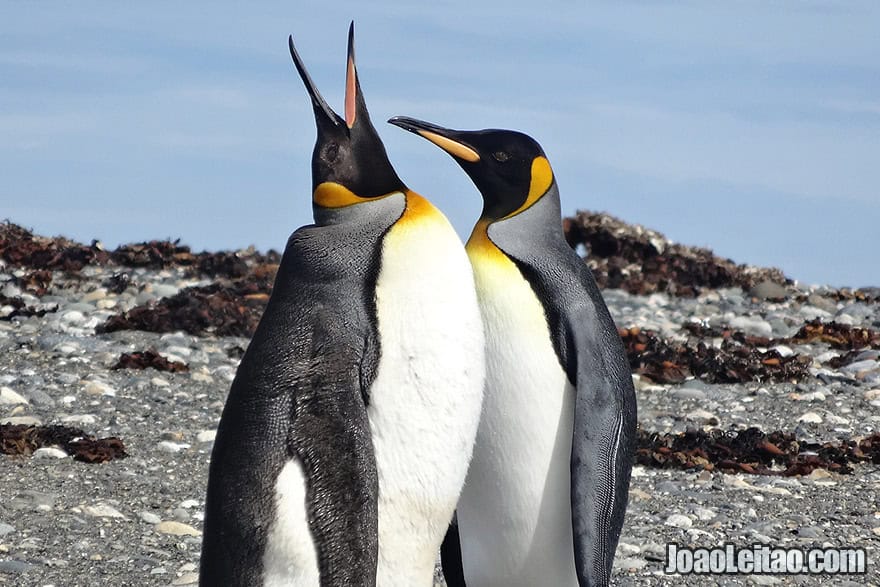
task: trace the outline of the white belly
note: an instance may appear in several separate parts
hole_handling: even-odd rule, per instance
[[[570,495],[570,460],[575,391],[569,383],[552,346],[544,311],[529,285],[510,262],[506,264],[495,255],[472,255],[486,338],[487,380],[483,410],[470,471],[459,504],[459,523],[465,576],[469,587],[551,585],[555,587],[577,587],[574,563]]]
[[[276,481],[276,506],[275,519],[270,528],[263,560],[263,587],[317,587],[319,583],[319,574],[316,548],[309,530],[306,509],[306,485],[302,468],[297,460],[291,459],[284,466]]]
[[[375,380],[371,388],[368,412],[379,476],[379,543],[377,586],[426,587],[432,585],[436,557],[465,479],[479,420],[485,367],[482,328],[471,268],[457,235],[443,216],[436,212],[394,226],[385,238],[376,296],[381,357]]]

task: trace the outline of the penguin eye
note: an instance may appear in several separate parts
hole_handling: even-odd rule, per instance
[[[503,163],[509,160],[511,156],[507,152],[503,151],[497,151],[492,153],[492,157],[498,162]]]
[[[339,147],[336,143],[330,143],[325,150],[324,154],[324,158],[329,162],[333,162],[337,159]]]

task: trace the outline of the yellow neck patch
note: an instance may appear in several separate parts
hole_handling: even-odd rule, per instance
[[[323,182],[316,187],[313,194],[313,203],[324,208],[339,208],[365,202],[377,198],[367,198],[359,196],[340,184],[333,182]]]
[[[493,243],[488,235],[488,229],[491,223],[512,217],[526,210],[542,197],[552,185],[553,175],[549,162],[545,157],[539,156],[534,159],[532,164],[530,185],[526,200],[520,207],[502,218],[498,219],[481,218],[475,226],[466,245],[466,249],[473,262],[487,261],[491,264],[511,268],[516,268],[508,257]]]
[[[531,168],[531,178],[529,190],[525,201],[519,208],[503,217],[506,219],[514,216],[524,211],[530,207],[544,195],[550,187],[553,181],[553,173],[548,160],[542,156],[538,156],[533,160]]]

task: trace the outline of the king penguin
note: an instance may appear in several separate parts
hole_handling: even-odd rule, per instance
[[[270,587],[431,586],[436,557],[463,485],[478,425],[484,382],[484,339],[472,271],[462,244],[448,220],[427,200],[406,188],[394,170],[367,113],[354,62],[353,25],[349,32],[344,118],[336,114],[318,92],[290,38],[290,54],[310,96],[317,126],[312,172],[314,224],[298,228],[288,240],[267,307],[238,369],[221,417],[210,464],[200,571],[201,587]]]
[[[457,508],[457,529],[452,525],[442,552],[444,569],[462,571],[468,587],[550,585],[557,587],[608,585],[626,508],[636,432],[636,400],[629,367],[618,332],[588,267],[565,241],[561,227],[559,192],[550,164],[538,142],[523,133],[503,130],[456,131],[406,117],[395,117],[388,122],[419,135],[448,152],[470,177],[483,196],[483,210],[466,246],[474,270],[486,336],[487,382],[482,417],[469,474]]]

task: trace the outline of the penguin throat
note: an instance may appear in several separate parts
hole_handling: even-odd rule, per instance
[[[313,201],[314,205],[326,208],[340,208],[377,199],[359,196],[344,186],[335,182],[323,182],[316,187],[313,193]]]

